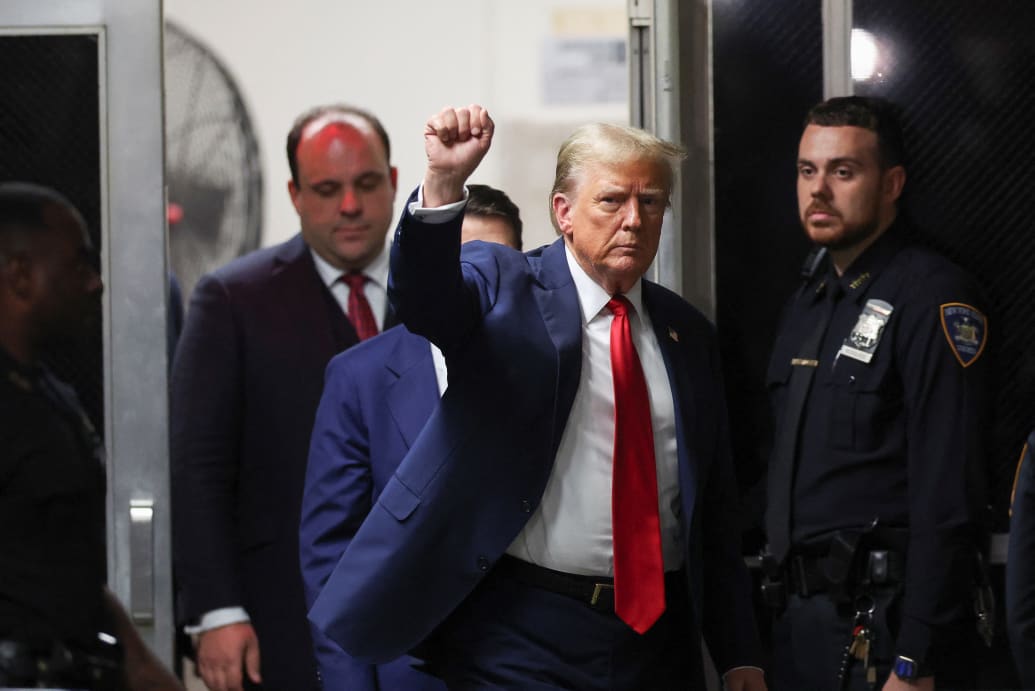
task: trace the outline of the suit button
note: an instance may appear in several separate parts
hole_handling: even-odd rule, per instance
[[[483,556],[479,556],[477,559],[477,564],[479,569],[484,572],[488,571],[490,566],[490,561],[487,557]]]
[[[522,511],[525,513],[530,513],[532,509],[531,501],[526,500],[522,500],[521,505]]]

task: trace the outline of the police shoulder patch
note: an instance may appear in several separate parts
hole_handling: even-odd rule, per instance
[[[970,305],[955,302],[940,305],[940,314],[943,331],[953,352],[961,365],[965,368],[977,361],[983,351],[987,341],[987,320],[985,315]]]

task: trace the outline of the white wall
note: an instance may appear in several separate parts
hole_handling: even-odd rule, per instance
[[[345,0],[165,0],[165,14],[212,50],[234,75],[252,116],[260,144],[266,186],[264,245],[279,242],[297,231],[297,219],[285,189],[289,176],[283,139],[297,113],[316,104],[344,101],[369,109],[381,118],[392,140],[393,163],[398,166],[400,186],[395,212],[423,174],[422,126],[428,117],[446,105],[484,104],[497,122],[495,145],[473,180],[502,188],[520,205],[526,228],[526,249],[554,239],[546,209],[557,145],[576,125],[595,120],[628,122],[626,102],[550,107],[543,102],[543,46],[552,37],[578,35],[625,36],[625,0],[378,0],[359,3]]]

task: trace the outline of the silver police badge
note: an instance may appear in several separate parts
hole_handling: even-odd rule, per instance
[[[882,300],[871,299],[866,302],[859,316],[855,325],[849,335],[844,341],[837,357],[845,356],[867,363],[871,361],[881,338],[886,325],[894,308],[888,303]]]

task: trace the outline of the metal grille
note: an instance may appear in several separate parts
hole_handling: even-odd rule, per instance
[[[68,35],[0,35],[0,149],[0,180],[22,180],[46,185],[61,192],[79,209],[85,219],[95,246],[101,248],[101,205],[99,123],[98,40],[95,35],[72,34]],[[103,433],[103,386],[101,330],[100,325],[84,342],[48,355],[47,361],[61,378],[73,384],[99,432]]]
[[[262,226],[263,183],[258,144],[247,109],[232,75],[210,50],[182,28],[168,21],[165,25],[165,57],[166,167],[169,201],[180,208],[182,218],[169,225],[170,267],[181,283],[186,299],[202,275],[259,246]]]
[[[798,269],[809,247],[797,219],[794,168],[803,115],[822,95],[822,28],[819,3],[793,0],[746,0],[713,3],[717,321],[724,365],[738,478],[742,489],[756,487],[765,470],[770,421],[763,377],[782,305],[796,284]],[[745,548],[760,547],[761,529],[762,496],[747,499],[755,529],[746,536]]]
[[[990,4],[967,2],[888,2],[884,0],[854,0],[854,27],[870,32],[878,44],[880,75],[856,84],[856,94],[885,96],[903,106],[912,157],[904,208],[920,227],[924,240],[973,273],[984,287],[990,307],[991,332],[999,374],[989,473],[994,528],[1005,531],[1010,488],[1023,441],[1035,423],[1035,364],[1031,344],[1035,339],[1035,285],[1029,268],[1035,257],[1035,169],[1031,164],[1035,146],[1035,41],[1035,5],[1027,0],[1004,1]]]

